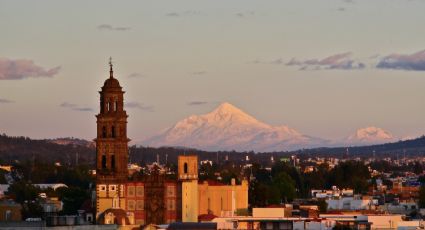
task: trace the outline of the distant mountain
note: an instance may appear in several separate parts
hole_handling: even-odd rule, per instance
[[[395,156],[399,157],[408,156],[423,156],[425,153],[425,135],[417,138],[407,140],[403,140],[395,141],[390,143],[380,144],[361,146],[349,146],[347,145],[339,147],[326,147],[310,149],[306,149],[292,152],[292,154],[307,154],[311,156],[327,156],[325,157],[333,156],[335,157],[347,155],[347,152],[350,157],[365,155],[363,156],[371,156],[376,152],[376,156],[383,157]]]
[[[396,140],[396,139],[390,132],[378,127],[377,127],[372,126],[364,128],[358,129],[355,133],[351,135],[346,139],[346,143],[350,145],[365,145],[380,144],[397,141]]]
[[[38,160],[48,163],[46,162],[58,161],[71,164],[75,162],[77,154],[80,162],[91,164],[94,160],[95,156],[95,149],[94,145],[81,144],[75,144],[71,142],[59,141],[60,144],[56,143],[58,141],[46,140],[36,140],[25,137],[13,137],[2,134],[0,136],[0,162],[7,162],[22,161],[22,162],[34,160]],[[76,143],[91,143],[88,141],[80,140]]]
[[[293,150],[303,148],[319,147],[327,144],[327,141],[301,134],[300,132],[287,126],[271,126],[258,120],[229,103],[223,103],[212,112],[202,115],[193,115],[176,123],[175,125],[159,135],[150,138],[142,142],[142,145],[155,147],[166,146],[182,146],[200,149],[210,151],[228,150],[243,151],[253,151],[260,152]]]
[[[54,143],[60,145],[72,145],[90,147],[95,147],[95,143],[92,141],[87,141],[87,140],[70,137],[65,137],[67,138],[59,138],[51,139],[47,139],[48,142]]]

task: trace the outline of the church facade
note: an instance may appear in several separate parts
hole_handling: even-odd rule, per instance
[[[96,116],[97,120],[96,153],[96,224],[140,225],[151,224],[165,224],[175,222],[197,222],[199,214],[214,214],[219,216],[223,213],[235,213],[236,209],[248,209],[248,184],[245,180],[241,185],[209,185],[205,183],[198,183],[198,159],[196,155],[178,156],[178,170],[177,179],[170,180],[159,170],[154,170],[148,175],[129,177],[128,164],[129,153],[128,144],[130,140],[127,136],[127,114],[124,107],[124,92],[118,80],[113,76],[113,65],[110,61],[110,72],[100,92],[100,111]]]
[[[96,155],[96,209],[97,223],[102,224],[137,225],[142,225],[148,223],[155,223],[157,224],[174,222],[178,220],[177,213],[177,187],[178,183],[174,181],[167,181],[164,176],[156,172],[151,175],[144,178],[129,179],[128,170],[128,143],[130,140],[127,136],[127,114],[124,108],[124,92],[118,81],[113,75],[112,63],[110,63],[110,77],[105,81],[100,93],[100,112],[96,116],[97,120]]]

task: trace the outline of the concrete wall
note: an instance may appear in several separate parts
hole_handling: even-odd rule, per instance
[[[208,214],[209,210],[213,214],[220,217],[222,213],[229,213],[233,215],[237,210],[246,209],[248,208],[248,182],[243,180],[241,185],[231,184],[233,185],[210,185],[206,182],[199,184],[199,214]]]
[[[190,181],[183,181],[182,184],[182,222],[198,222],[198,215],[199,211],[198,210],[199,206],[198,201],[199,203],[198,188],[198,182],[197,180],[194,180]]]

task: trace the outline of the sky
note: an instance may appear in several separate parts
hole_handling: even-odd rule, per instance
[[[398,138],[415,137],[425,134],[425,29],[425,1],[421,0],[254,0],[230,0],[82,1],[10,1],[0,0],[0,133],[37,138],[74,137],[92,139],[96,136],[95,116],[98,112],[99,90],[108,75],[108,59],[112,55],[115,75],[125,90],[126,109],[129,115],[128,136],[136,142],[156,134],[189,115],[207,113],[223,102],[229,102],[262,121],[272,125],[288,125],[304,134],[327,139],[337,139],[351,135],[357,129],[369,126],[376,126],[389,131]]]

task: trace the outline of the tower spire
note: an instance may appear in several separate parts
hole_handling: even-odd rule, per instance
[[[110,78],[113,78],[113,68],[112,61],[112,57],[109,58],[110,73]]]

